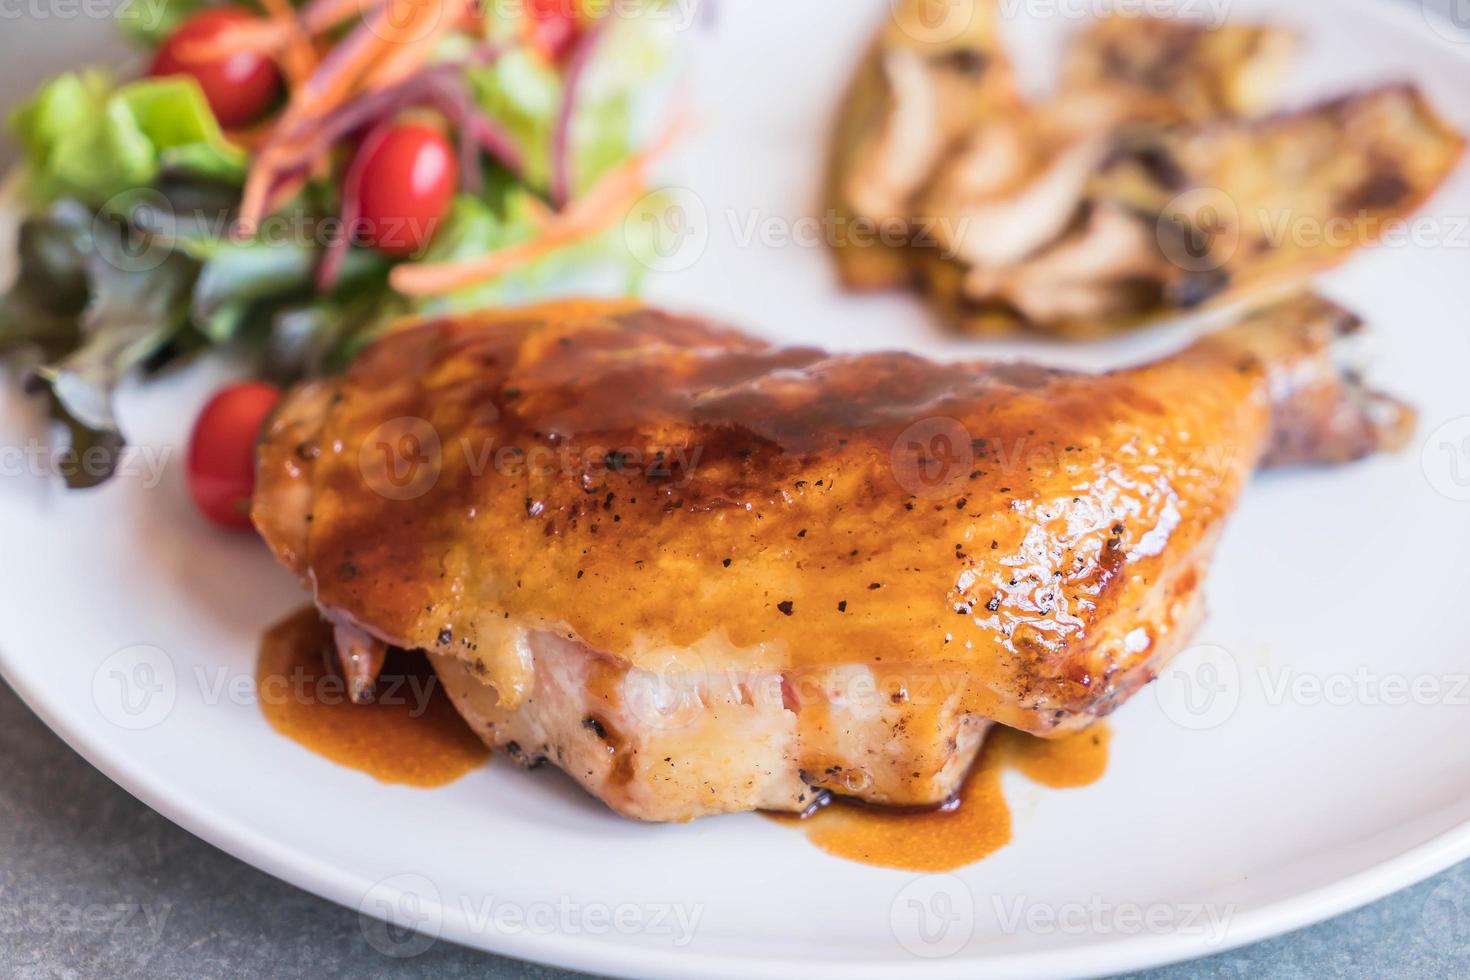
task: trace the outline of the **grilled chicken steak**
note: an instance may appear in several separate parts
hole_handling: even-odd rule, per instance
[[[261,445],[254,520],[277,556],[304,579],[350,651],[369,641],[427,651],[454,702],[482,737],[529,765],[549,759],[621,814],[656,821],[759,808],[799,812],[826,792],[902,806],[938,804],[954,793],[992,722],[1045,736],[1076,730],[1115,709],[1184,644],[1200,614],[1202,580],[1216,539],[1246,480],[1258,465],[1349,460],[1404,441],[1412,413],[1341,371],[1334,348],[1357,322],[1321,299],[1285,301],[1159,362],[1098,376],[986,362],[942,364],[905,354],[834,355],[810,348],[782,348],[704,321],[625,304],[565,304],[410,324],[379,339],[341,377],[302,385],[286,396]]]

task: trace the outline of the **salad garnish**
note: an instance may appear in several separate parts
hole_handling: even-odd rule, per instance
[[[203,350],[227,345],[250,356],[255,376],[276,386],[338,368],[397,318],[532,301],[572,293],[626,296],[638,287],[660,199],[650,191],[650,165],[671,144],[678,127],[667,122],[678,27],[658,0],[610,5],[581,0],[256,0],[225,4],[167,0],[158,24],[131,26],[148,70],[130,80],[86,68],[52,78],[10,116],[10,129],[24,152],[8,201],[21,212],[17,277],[0,302],[0,353],[24,360],[29,386],[45,394],[76,450],[96,447],[104,463],[66,476],[69,486],[91,486],[109,477],[125,440],[111,405],[124,378],[151,375]]]

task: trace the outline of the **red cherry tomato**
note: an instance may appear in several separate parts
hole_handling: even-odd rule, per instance
[[[256,52],[238,51],[217,59],[202,60],[185,56],[190,45],[209,40],[231,25],[258,19],[242,7],[222,6],[207,9],[188,18],[166,39],[157,51],[149,72],[151,76],[191,75],[198,81],[211,108],[222,126],[233,127],[245,125],[261,117],[276,99],[281,87],[281,75],[272,61]]]
[[[393,125],[369,136],[359,149],[348,175],[344,195],[356,202],[361,238],[381,252],[393,257],[413,254],[429,241],[453,198],[458,178],[457,159],[447,139],[436,129],[418,122]]]
[[[576,42],[581,30],[576,0],[529,0],[527,7],[530,34],[533,41],[551,60],[559,62],[565,58]]]
[[[226,527],[241,528],[250,526],[249,509],[254,483],[256,442],[266,419],[280,398],[280,390],[266,382],[251,381],[228,386],[215,394],[205,406],[195,424],[188,447],[186,463],[186,481],[191,496],[202,513],[215,523]]]

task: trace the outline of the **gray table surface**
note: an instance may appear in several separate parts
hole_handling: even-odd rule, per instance
[[[576,975],[438,943],[410,959],[391,959],[370,946],[357,913],[325,902],[243,864],[175,826],[121,790],[69,749],[0,682],[0,978],[181,978],[331,977],[558,978]],[[1372,905],[1303,931],[1213,957],[1142,974],[1152,980],[1228,977],[1470,978],[1470,862]],[[0,104],[7,105],[40,77],[75,63],[84,24],[68,18],[7,18],[0,36],[8,67],[0,79]],[[1470,27],[1470,0],[1425,0],[1456,17],[1458,24]],[[97,55],[114,51],[94,29],[86,36]]]

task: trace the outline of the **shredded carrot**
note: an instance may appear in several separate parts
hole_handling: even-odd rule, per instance
[[[255,152],[265,145],[274,130],[274,120],[268,119],[248,126],[225,130],[225,136],[228,141],[251,153]]]
[[[470,0],[440,0],[443,14],[418,37],[413,37],[386,54],[365,76],[361,88],[367,92],[377,91],[409,77],[426,63],[433,49],[446,34],[462,26],[470,11]]]
[[[245,234],[253,234],[258,223],[268,212],[272,190],[278,173],[288,165],[292,155],[292,147],[280,139],[279,126],[253,158],[247,173],[237,220],[240,231]]]
[[[352,92],[362,78],[392,46],[410,44],[425,32],[431,31],[441,18],[441,10],[449,0],[387,0],[372,17],[345,39],[333,53],[336,59],[325,62],[306,84],[295,92],[287,114],[297,123],[318,118],[340,105]]]
[[[567,222],[557,222],[544,230],[539,237],[486,255],[479,259],[458,263],[444,263],[428,265],[399,265],[390,274],[390,282],[397,291],[410,296],[434,295],[472,286],[492,279],[520,265],[531,262],[555,250],[580,240],[601,229],[603,225],[583,227]]]
[[[284,38],[284,52],[277,58],[293,89],[305,83],[317,65],[316,50],[310,37],[302,26],[295,10],[287,0],[261,0],[271,23],[279,25]]]
[[[408,44],[435,27],[446,4],[463,0],[386,0],[369,18],[351,32],[304,82],[293,88],[289,102],[277,122],[275,131],[254,159],[247,177],[238,220],[242,232],[252,230],[267,212],[270,194],[279,173],[292,165],[305,163],[310,170],[321,161],[307,160],[303,147],[310,144],[315,124],[354,93],[366,72],[370,71],[393,45]]]
[[[291,41],[291,30],[276,17],[228,24],[212,36],[189,42],[181,47],[179,56],[188,61],[214,61],[242,51],[270,54],[278,52]],[[358,18],[367,5],[361,0],[332,0],[331,3],[304,10],[295,18],[301,31],[309,37],[321,34]],[[272,4],[262,1],[268,12],[273,13]]]
[[[539,231],[556,218],[556,211],[541,199],[532,197],[528,203],[528,208],[531,212],[533,227]]]
[[[282,207],[300,192],[308,182],[308,175],[304,171],[283,181],[270,193],[265,209],[266,214],[273,213]]]
[[[251,52],[270,55],[280,50],[289,41],[289,33],[285,26],[273,19],[245,20],[225,25],[209,37],[186,42],[179,47],[179,57],[186,62],[206,62],[219,60],[240,52]]]
[[[316,0],[298,13],[288,0],[261,0],[268,19],[225,32],[205,44],[228,42],[230,53],[244,49],[265,51],[280,63],[291,85],[285,110],[267,127],[235,132],[230,135],[253,151],[239,210],[238,232],[255,234],[263,217],[299,191],[309,176],[330,167],[330,145],[318,138],[321,123],[350,99],[387,88],[421,70],[444,35],[483,14],[477,0]],[[453,290],[495,277],[512,268],[599,233],[622,217],[645,189],[648,167],[672,145],[683,123],[676,121],[657,142],[608,171],[589,193],[557,212],[541,204],[534,212],[531,239],[493,253],[460,262],[399,265],[390,275],[393,286],[408,295],[426,295]],[[359,17],[361,21],[319,58],[313,35]]]
[[[367,5],[363,0],[329,0],[329,2],[310,5],[301,12],[306,28],[314,34],[326,31],[357,18],[364,12]]]
[[[647,172],[651,165],[667,151],[683,128],[682,122],[676,121],[654,144],[629,158],[603,176],[588,194],[545,221],[536,236],[526,241],[470,260],[432,264],[401,264],[390,272],[390,284],[398,291],[409,296],[425,296],[453,291],[492,279],[519,265],[531,262],[553,251],[592,236],[608,227],[628,210],[645,189]]]

